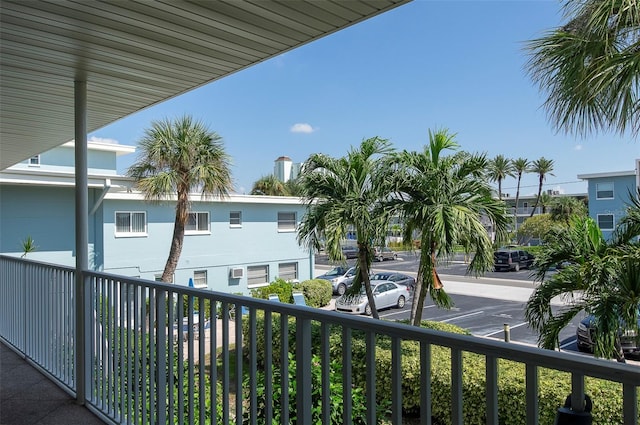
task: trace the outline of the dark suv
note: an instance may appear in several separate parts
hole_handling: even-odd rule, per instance
[[[522,268],[530,269],[534,261],[534,256],[528,252],[523,250],[513,250],[510,249],[506,250],[499,250],[494,253],[494,270],[499,271],[504,270],[509,271],[511,270],[518,271]]]

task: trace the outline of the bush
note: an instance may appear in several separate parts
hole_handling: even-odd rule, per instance
[[[294,290],[302,292],[304,294],[305,300],[308,306],[319,308],[328,305],[332,297],[332,285],[328,280],[320,279],[311,279],[294,285]]]
[[[526,401],[525,365],[507,360],[499,360],[498,402],[500,423],[505,425],[526,423]],[[463,423],[468,424],[484,424],[486,400],[485,389],[485,357],[477,354],[465,352],[463,356]],[[432,414],[436,423],[451,424],[451,349],[439,346],[431,346]],[[586,377],[585,388],[593,402],[593,422],[600,424],[622,424],[622,389],[620,384]],[[539,423],[554,423],[557,409],[563,405],[566,397],[571,393],[571,377],[569,373],[539,368]],[[420,404],[420,370],[419,343],[412,341],[403,341],[401,345],[402,355],[402,399],[404,411],[410,415],[419,413]],[[376,389],[379,405],[387,405],[391,389],[391,338],[378,336],[376,348],[376,369],[377,385]],[[365,389],[366,365],[365,358],[366,346],[363,332],[353,331],[351,358],[354,387]],[[340,326],[332,326],[330,334],[330,359],[341,361],[343,344]],[[279,315],[273,314],[273,364],[280,364],[281,331]],[[264,315],[259,315],[256,335],[258,346],[258,368],[264,366]],[[421,326],[431,329],[462,334],[470,334],[466,330],[444,323],[424,321]],[[289,340],[288,352],[295,353],[295,318],[290,317],[288,322]],[[312,321],[312,342],[315,354],[320,351],[320,325]],[[248,335],[245,329],[245,347],[248,342]]]
[[[282,279],[278,278],[268,286],[251,289],[251,296],[255,298],[265,299],[269,299],[269,294],[277,294],[282,302],[288,303],[292,304],[293,302],[292,291],[293,293],[293,284]]]

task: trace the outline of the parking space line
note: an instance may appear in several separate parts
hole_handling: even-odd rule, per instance
[[[439,321],[445,323],[448,322],[456,320],[477,315],[484,313],[484,311],[477,311],[479,312],[475,312],[447,319],[443,320],[441,320]]]
[[[484,335],[484,337],[489,337],[493,335],[495,335],[499,333],[503,333],[504,331],[504,329],[497,331]],[[524,322],[513,326],[510,326],[510,330],[523,326],[528,324],[528,322]]]
[[[558,348],[562,349],[575,343],[576,343],[577,339],[578,338],[574,338],[564,344],[563,344]]]

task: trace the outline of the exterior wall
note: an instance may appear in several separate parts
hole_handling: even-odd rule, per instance
[[[247,265],[269,265],[269,283],[278,277],[278,265],[284,263],[298,263],[298,280],[312,279],[313,257],[297,244],[297,232],[277,232],[277,212],[295,212],[298,223],[306,210],[302,204],[266,204],[236,203],[232,199],[224,202],[193,202],[191,208],[192,212],[209,212],[210,232],[206,234],[185,235],[183,248],[174,279],[176,284],[187,285],[195,271],[207,270],[207,287],[211,290],[248,293],[247,276]],[[174,203],[154,204],[133,200],[105,199],[102,210],[104,245],[104,263],[101,270],[112,273],[139,277],[152,280],[162,274],[169,252],[175,216]],[[138,237],[118,237],[115,231],[115,215],[117,211],[146,212],[147,222],[147,235]],[[229,225],[229,211],[242,211],[242,225],[238,227]],[[238,280],[230,278],[230,268],[243,268],[244,276]]]
[[[66,144],[59,147],[40,154],[40,165],[30,165],[28,159],[9,168],[16,170],[16,169],[31,170],[38,169],[42,171],[63,172],[74,173],[75,156],[74,152],[74,148],[72,144]],[[87,156],[88,170],[88,174],[99,174],[116,175],[117,168],[116,163],[117,156],[113,149],[117,147],[115,144],[112,149],[105,150],[91,149],[91,145],[96,148],[97,144],[89,144],[89,148]]]
[[[55,187],[12,185],[0,185],[0,250],[2,254],[23,255],[22,243],[29,235],[35,242],[36,250],[26,256],[31,259],[69,266],[75,266],[75,246],[74,189],[70,187]],[[89,232],[90,254],[94,249],[94,223],[90,217]],[[96,196],[96,190],[89,189],[89,199],[90,205]]]
[[[613,227],[615,228],[620,219],[624,216],[626,207],[630,200],[629,196],[636,193],[636,175],[624,175],[616,176],[612,175],[607,177],[588,178],[589,208],[589,216],[598,222],[598,216],[613,214]],[[597,199],[597,190],[598,184],[609,183],[613,184],[613,197],[609,199]],[[609,240],[614,232],[612,230],[601,229],[604,237]]]

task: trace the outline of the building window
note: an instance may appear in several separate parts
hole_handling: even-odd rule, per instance
[[[278,223],[277,225],[278,231],[285,232],[292,232],[296,230],[296,212],[278,212]]]
[[[298,279],[298,265],[297,261],[292,263],[283,263],[279,264],[278,277],[286,281],[292,281]]]
[[[35,155],[30,158],[28,163],[30,167],[31,166],[40,166],[40,155]]]
[[[269,280],[269,265],[261,265],[259,266],[247,266],[247,284],[249,287],[256,286],[260,286],[267,285]]]
[[[202,270],[198,271],[194,271],[193,281],[194,287],[199,288],[205,288],[208,286],[207,281],[207,271],[205,270]]]
[[[242,225],[242,212],[240,211],[231,211],[229,217],[229,223],[231,227],[241,227]]]
[[[115,230],[116,236],[146,236],[147,232],[146,225],[146,212],[116,212],[116,223]]]
[[[163,282],[162,279],[162,274],[157,274],[154,276],[154,280],[157,282]],[[171,280],[169,283],[173,283],[175,280],[175,275],[176,274],[172,275]]]
[[[597,216],[597,220],[598,226],[601,230],[614,230],[614,215],[612,214],[598,214]]]
[[[608,182],[610,183],[597,183],[596,186],[596,199],[613,199],[614,197],[614,188],[613,183]]]
[[[194,234],[209,233],[209,224],[210,224],[208,212],[192,212],[188,214],[187,221],[185,227],[185,234]]]

